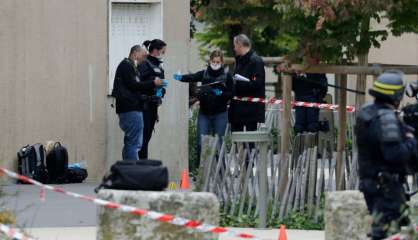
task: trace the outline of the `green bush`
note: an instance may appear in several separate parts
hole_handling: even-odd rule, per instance
[[[314,230],[323,230],[324,228],[324,223],[323,218],[321,215],[317,220],[313,217],[309,216],[310,215],[306,212],[302,213],[298,211],[297,212],[293,212],[288,214],[286,218],[282,221],[277,220],[272,222],[271,227],[277,228],[282,224],[286,226],[286,228],[293,229]]]
[[[277,128],[272,128],[270,132],[270,133],[272,137],[273,152],[274,154],[278,154],[280,150],[279,148],[278,150],[279,145],[278,147],[278,140],[279,132]]]
[[[267,219],[270,219],[267,224],[267,227],[274,228],[279,228],[283,224],[289,229],[314,230],[324,230],[324,224],[323,212],[325,200],[322,194],[320,204],[320,208],[316,217],[309,214],[307,209],[303,212],[295,211],[288,213],[284,219],[281,221],[277,215],[274,219],[271,219],[271,215],[273,206],[270,203],[267,212],[268,214]],[[250,228],[258,227],[259,221],[253,214],[249,215],[243,214],[237,217],[239,209],[238,208],[239,204],[238,203],[235,213],[231,215],[229,212],[225,213],[221,208],[220,215],[220,225],[226,227],[252,227]],[[248,198],[244,204],[244,209],[247,209],[248,205]]]
[[[277,218],[272,221],[268,222],[268,227],[275,228],[279,228],[282,224],[286,226],[286,228],[291,229],[314,230],[324,230],[324,221],[322,216],[319,216],[317,220],[306,212],[302,213],[298,211],[296,212],[291,212],[281,221]],[[226,227],[249,227],[251,228],[258,227],[258,218],[256,218],[252,215],[243,214],[239,216],[231,215],[222,211],[221,210],[220,217],[220,225]]]
[[[234,216],[229,214],[222,211],[220,213],[220,225],[226,227],[257,227],[258,223],[257,224],[257,220],[255,217],[246,215],[244,214],[238,217],[239,216]]]
[[[7,225],[15,225],[16,223],[16,219],[15,215],[12,211],[8,210],[1,210],[0,213],[0,223]]]
[[[197,173],[199,161],[199,157],[197,151],[197,122],[198,110],[193,110],[192,115],[192,116],[189,120],[188,144],[189,162],[189,171],[192,175],[196,175]]]
[[[13,194],[9,194],[7,193],[0,187],[0,222],[1,224],[10,225],[15,225],[16,223],[16,218],[15,213],[11,210],[6,208],[5,205],[5,201],[7,201],[7,197],[13,196],[17,196],[17,193]]]

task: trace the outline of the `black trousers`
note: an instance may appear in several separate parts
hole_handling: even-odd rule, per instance
[[[144,108],[143,115],[144,126],[143,133],[143,143],[141,149],[138,154],[139,155],[139,159],[148,159],[148,145],[151,139],[153,131],[154,131],[155,123],[157,122],[158,118],[158,107],[156,106],[150,106],[145,109]]]
[[[247,123],[231,123],[231,131],[244,131],[244,126],[246,130],[247,131],[256,131],[258,123],[256,122],[251,122]]]
[[[406,197],[404,188],[401,182],[393,181],[383,186],[377,187],[379,183],[375,180],[361,180],[360,189],[363,192],[369,212],[373,218],[372,226],[370,235],[373,240],[385,239],[388,235],[388,231],[391,223],[393,222],[399,226],[408,224],[409,219],[406,217],[401,217],[403,212],[407,210]]]
[[[294,129],[296,133],[311,132],[318,132],[319,130],[319,112],[320,112],[318,108],[302,107],[295,107],[295,122]],[[298,101],[311,102],[317,102],[319,101],[318,97],[314,96],[299,96],[295,99]]]

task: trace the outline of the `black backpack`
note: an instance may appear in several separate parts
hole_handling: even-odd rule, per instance
[[[33,145],[27,145],[23,147],[19,150],[17,154],[18,160],[18,173],[27,177],[33,179],[42,183],[47,183],[48,179],[48,173],[45,167],[45,150],[42,144],[38,143]],[[28,182],[18,181],[18,183],[26,183]]]
[[[46,159],[46,164],[49,176],[49,183],[65,183],[66,172],[68,168],[68,153],[67,149],[63,146],[62,146],[60,142],[56,142],[53,147],[51,151],[47,154]]]
[[[109,189],[130,190],[163,191],[168,185],[168,171],[166,167],[163,167],[161,161],[155,160],[139,160],[137,161],[119,161],[112,165],[109,174],[104,177],[102,182],[95,190],[96,194],[101,188]]]
[[[87,170],[83,168],[68,168],[65,173],[65,182],[63,183],[81,183],[87,178],[88,174]]]

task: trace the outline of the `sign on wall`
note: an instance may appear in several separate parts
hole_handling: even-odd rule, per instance
[[[109,43],[109,95],[113,88],[113,83],[116,69],[118,65],[123,59],[129,55],[130,48],[134,45],[138,44],[142,45],[145,40],[151,40],[155,38],[162,38],[162,12],[161,3],[112,3],[110,11]]]

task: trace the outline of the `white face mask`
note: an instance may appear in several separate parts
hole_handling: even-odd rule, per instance
[[[221,64],[212,64],[211,62],[210,67],[215,71],[219,70],[222,66]]]
[[[137,66],[138,66],[138,60],[134,60],[134,65]]]
[[[165,53],[163,52],[159,52],[160,55],[157,57],[159,60],[163,60],[165,56]]]

